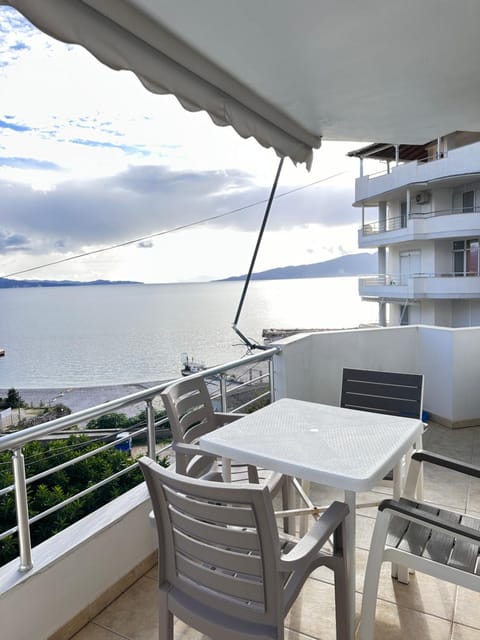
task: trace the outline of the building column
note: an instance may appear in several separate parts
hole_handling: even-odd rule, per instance
[[[387,305],[385,302],[381,301],[380,303],[379,301],[379,325],[383,327],[387,326],[386,309]]]
[[[387,272],[386,259],[386,247],[379,247],[377,252],[378,260],[378,274],[381,278],[383,276],[385,277],[387,275],[386,270]]]
[[[385,201],[380,201],[378,204],[378,215],[379,231],[381,232],[386,231],[387,227],[386,228],[387,210],[387,202]]]
[[[386,251],[386,247],[378,247],[377,255],[378,257],[378,267],[379,283],[387,284],[387,276]],[[380,326],[387,326],[386,311],[386,303],[382,301],[379,301],[378,306],[379,322]]]

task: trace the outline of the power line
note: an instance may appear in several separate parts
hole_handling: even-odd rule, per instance
[[[67,257],[0,276],[2,278],[9,278],[29,272],[63,263],[96,254],[123,247],[146,240],[176,232],[226,217],[254,207],[267,202],[267,198],[220,214],[168,229],[150,234],[134,239]],[[342,171],[302,186],[291,189],[275,196],[275,200],[316,185],[347,173],[346,171]]]

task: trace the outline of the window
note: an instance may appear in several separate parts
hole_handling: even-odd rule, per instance
[[[478,239],[471,239],[467,240],[453,241],[453,270],[455,275],[458,276],[473,275],[478,276],[480,272],[479,268],[480,244]]]
[[[475,192],[473,190],[462,193],[462,209],[463,213],[474,213],[474,208]]]
[[[407,203],[404,201],[400,203],[400,211],[401,225],[400,223],[401,228],[406,228],[407,226]]]

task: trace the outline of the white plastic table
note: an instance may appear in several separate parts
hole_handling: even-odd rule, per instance
[[[370,490],[391,470],[396,468],[403,456],[420,437],[423,429],[421,420],[353,410],[327,405],[285,398],[201,437],[200,445],[203,450],[229,459],[262,467],[291,476],[341,489],[345,491],[345,500],[351,510],[345,522],[345,550],[347,561],[347,587],[349,595],[349,637],[354,638],[355,601],[355,517],[356,493]]]

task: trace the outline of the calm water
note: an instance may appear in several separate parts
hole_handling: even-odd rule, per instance
[[[245,351],[231,327],[243,286],[240,282],[217,282],[215,283],[156,285],[128,285],[11,289],[0,290],[0,346],[6,350],[6,356],[0,360],[0,388],[14,387],[23,388],[75,386],[87,386],[168,379],[180,374],[182,352],[211,366],[240,357]],[[247,337],[260,341],[262,328],[336,328],[349,327],[377,320],[377,304],[362,303],[357,294],[357,278],[320,278],[310,279],[251,282],[238,327]]]

